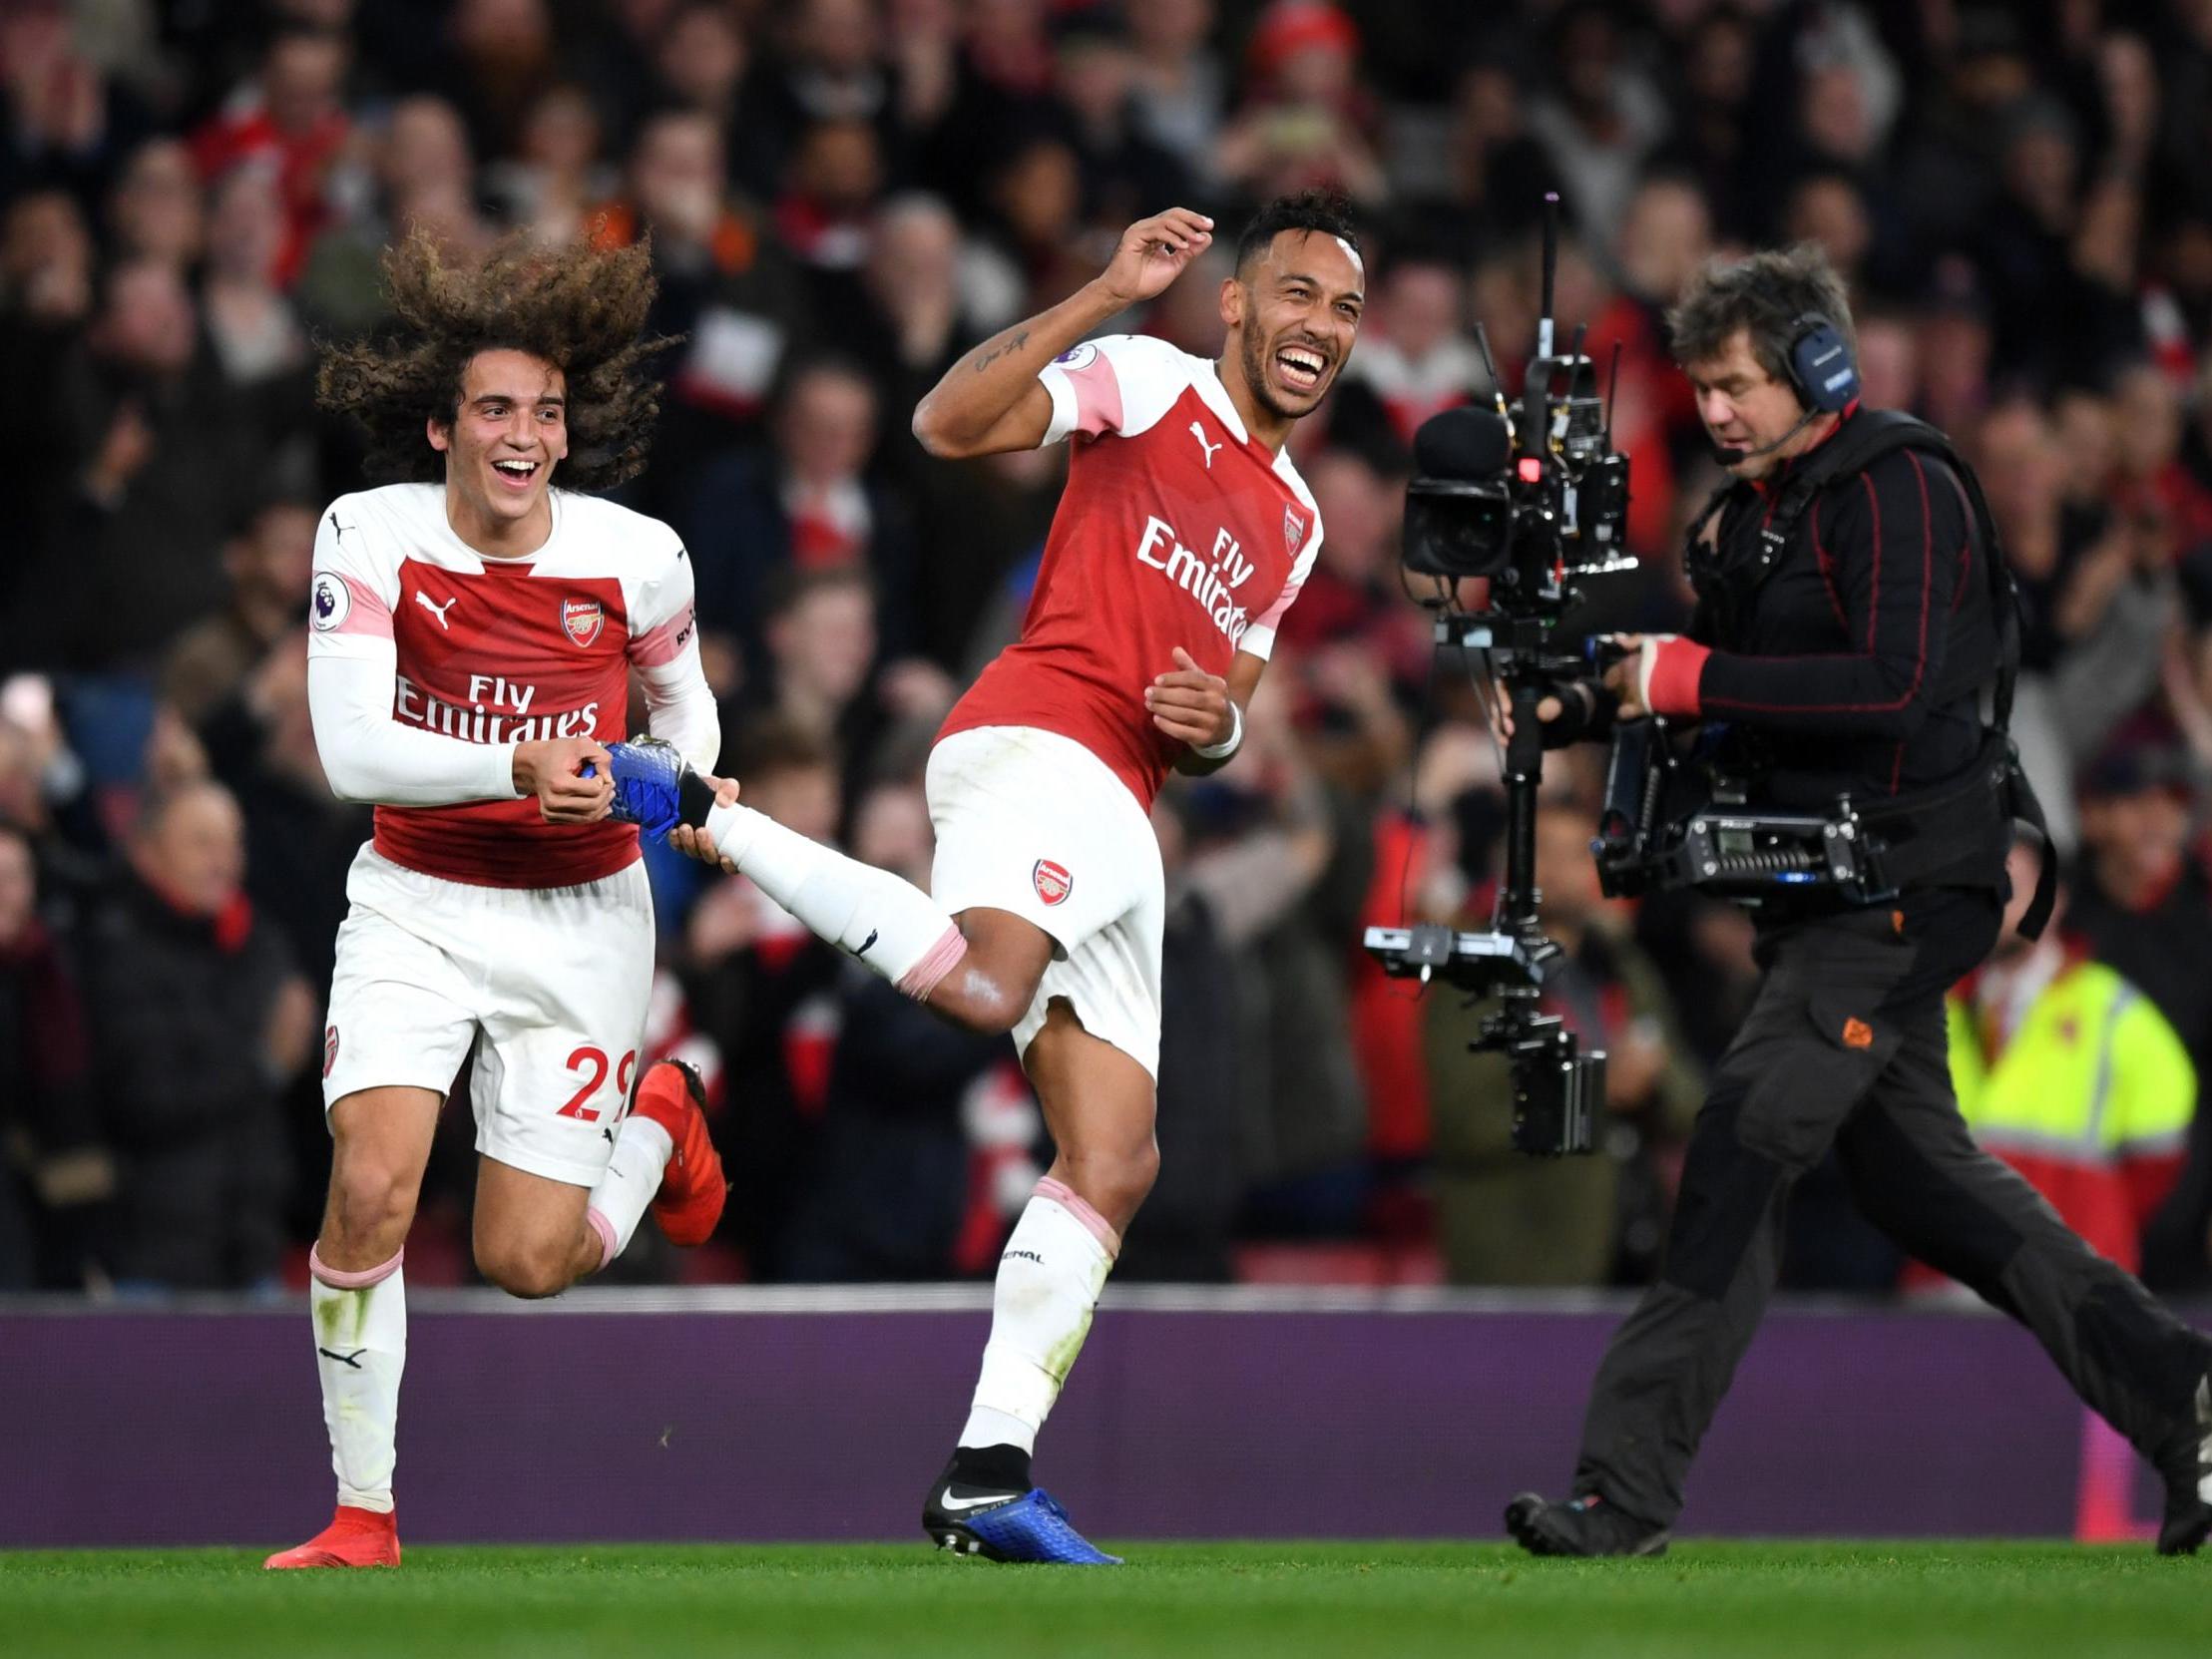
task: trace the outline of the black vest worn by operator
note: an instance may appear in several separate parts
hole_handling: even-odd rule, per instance
[[[1939,461],[1961,488],[1982,581],[1953,597],[1942,668],[1920,695],[1943,728],[1918,744],[1920,775],[1899,772],[1906,751],[1891,741],[1854,748],[1832,736],[1773,729],[1708,713],[1704,750],[1715,771],[1741,781],[1751,804],[1817,811],[1847,803],[1890,846],[1884,868],[1898,888],[1987,887],[2001,891],[2014,819],[2044,833],[2042,812],[2017,764],[2008,726],[2019,648],[2018,601],[1981,486],[1941,431],[1902,412],[1861,410],[1761,491],[1735,480],[1716,492],[1691,527],[1686,568],[1699,600],[1691,636],[1719,650],[1777,657],[1835,649],[1836,608],[1823,561],[1873,556],[1872,548],[1821,550],[1813,545],[1814,505],[1834,487],[1859,478],[1884,457],[1908,448]],[[2048,911],[2055,877],[2046,849],[2035,899],[2020,931],[2038,933]],[[1720,527],[1710,547],[1701,533],[1717,513]],[[1875,764],[1875,749],[1895,754],[1887,768]],[[1983,687],[1992,687],[1989,715],[1982,713]]]

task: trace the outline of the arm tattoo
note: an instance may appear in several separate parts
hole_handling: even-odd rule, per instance
[[[998,344],[983,351],[974,359],[973,370],[979,374],[1000,357],[1010,352],[1019,350],[1025,345],[1029,336],[1029,331],[1026,327],[1017,330]]]

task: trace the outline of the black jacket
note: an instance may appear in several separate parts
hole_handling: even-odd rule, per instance
[[[241,1288],[265,1279],[278,1270],[289,1165],[286,1135],[277,1113],[278,1085],[265,1060],[270,1014],[292,969],[278,936],[241,910],[220,923],[184,914],[137,880],[126,879],[87,923],[84,956],[101,1117],[119,1169],[108,1262],[115,1278],[195,1289]]]
[[[1985,556],[1965,490],[1944,461],[1920,450],[1894,450],[1821,491],[1763,581],[1747,581],[1781,479],[1735,485],[1721,510],[1714,561],[1698,577],[1699,602],[1689,636],[1713,647],[1699,678],[1700,701],[1707,728],[1724,727],[1716,738],[1721,769],[1764,776],[1754,795],[1759,804],[1821,811],[1845,793],[1866,803],[1948,781],[1972,765],[1984,739],[1978,692],[1995,675],[1999,649]]]

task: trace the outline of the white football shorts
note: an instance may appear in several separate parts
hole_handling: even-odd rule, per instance
[[[339,930],[324,1047],[324,1111],[350,1092],[377,1086],[406,1085],[447,1093],[474,1045],[470,1087],[480,1153],[529,1173],[587,1188],[598,1181],[612,1151],[612,1134],[633,1081],[654,974],[655,928],[647,875],[641,861],[596,882],[554,889],[516,889],[464,884],[405,869],[364,845],[348,873],[349,914]]]
[[[1126,1052],[1157,1079],[1164,881],[1157,839],[1146,814],[1124,783],[1090,749],[1066,736],[1030,727],[990,726],[956,732],[933,747],[927,767],[926,792],[936,837],[931,896],[950,914],[985,906],[1020,915],[1053,937],[1057,947],[1034,1002],[1012,1035],[1024,1051],[1043,1025],[1051,999],[1066,998],[1087,1031]]]

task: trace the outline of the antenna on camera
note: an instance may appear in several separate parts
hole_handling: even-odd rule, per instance
[[[1559,197],[1556,192],[1546,192],[1542,211],[1542,284],[1537,357],[1548,359],[1553,355],[1553,308],[1557,247]]]
[[[1493,396],[1496,412],[1507,425],[1510,443],[1512,438],[1513,424],[1511,411],[1488,339],[1486,326],[1478,320],[1474,328],[1475,339],[1493,390]]]
[[[1607,449],[1611,448],[1614,404],[1623,345],[1617,338],[1614,343],[1609,366],[1603,418],[1604,424],[1603,441]]]
[[[1523,416],[1516,433],[1516,454],[1548,463],[1550,455],[1550,383],[1558,362],[1554,357],[1555,331],[1552,317],[1557,253],[1559,197],[1556,192],[1547,192],[1542,217],[1542,288],[1536,352],[1526,371],[1522,393]]]

